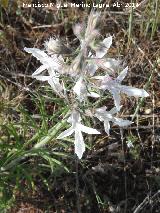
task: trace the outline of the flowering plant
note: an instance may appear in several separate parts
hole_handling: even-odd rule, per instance
[[[55,93],[62,98],[63,98],[70,108],[70,115],[67,121],[71,126],[57,137],[57,139],[62,139],[71,135],[74,133],[75,141],[74,139],[75,152],[80,160],[85,150],[85,145],[82,132],[89,134],[101,134],[98,130],[86,126],[82,124],[82,117],[88,116],[97,118],[104,123],[104,130],[109,136],[110,132],[110,121],[121,127],[130,125],[132,122],[128,120],[124,120],[115,116],[115,114],[119,112],[121,108],[121,93],[124,93],[130,96],[141,97],[147,97],[149,94],[144,90],[121,84],[128,71],[128,67],[122,70],[118,76],[117,75],[119,69],[121,69],[121,61],[111,58],[106,57],[107,52],[112,43],[112,36],[107,37],[100,42],[99,41],[100,34],[96,27],[100,17],[99,13],[91,11],[87,24],[77,24],[73,27],[73,31],[76,37],[79,39],[80,45],[75,51],[65,45],[58,39],[51,38],[45,42],[45,49],[41,50],[36,48],[24,48],[26,52],[30,53],[40,61],[42,65],[31,75],[39,81],[47,81],[50,85]],[[94,108],[92,102],[93,99],[99,99],[106,96],[105,89],[113,96],[115,107],[108,111],[106,106],[102,106],[99,108]],[[72,89],[68,91],[67,87],[68,81],[72,87]],[[47,75],[43,73],[46,69]]]

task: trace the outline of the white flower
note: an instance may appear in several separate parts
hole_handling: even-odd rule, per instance
[[[103,76],[98,76],[94,78],[102,80],[101,81],[101,83],[100,88],[104,90],[108,90],[112,93],[114,100],[115,105],[118,111],[119,109],[120,111],[120,102],[121,98],[120,97],[120,93],[124,93],[128,95],[128,96],[143,97],[148,97],[149,95],[144,89],[140,89],[129,86],[121,85],[122,80],[124,79],[127,74],[128,68],[127,66],[119,75],[116,79],[112,79],[109,75]]]
[[[87,91],[85,83],[82,76],[81,76],[77,82],[76,83],[74,87],[73,88],[74,93],[77,95],[80,102],[83,101],[83,100],[86,96],[87,95]]]
[[[92,44],[91,47],[97,53],[93,56],[90,51],[88,57],[91,57],[88,60],[89,64],[87,65],[88,67],[88,72],[93,76],[98,68],[99,67],[105,70],[109,73],[113,74],[115,70],[117,70],[118,69],[121,62],[120,60],[117,60],[113,58],[104,58],[104,57],[108,51],[112,43],[112,36],[110,36],[106,38],[101,42],[100,42],[96,45]]]
[[[90,60],[88,64],[86,66],[87,74],[91,76],[93,76],[98,69],[98,67],[96,63],[94,62],[96,61]]]
[[[85,81],[84,81],[82,76],[80,76],[79,80],[78,80],[73,88],[74,93],[77,95],[79,101],[81,102],[88,96],[96,98],[99,98],[100,96],[100,95],[94,92],[90,91],[91,87],[90,89],[90,85],[89,84],[87,88],[86,84]]]
[[[70,117],[69,117],[68,121],[72,126],[68,129],[61,133],[57,138],[58,139],[62,139],[73,134],[74,132],[75,136],[75,152],[77,155],[79,159],[81,159],[83,154],[85,150],[85,146],[82,134],[82,132],[84,132],[88,134],[100,134],[100,132],[99,132],[95,129],[85,126],[81,124],[81,118],[79,112],[75,110],[73,110]]]
[[[117,60],[113,58],[107,58],[105,59],[97,59],[98,64],[101,68],[105,70],[110,71],[113,73],[114,73],[114,71],[118,69],[120,65],[121,61],[119,60]]]
[[[47,53],[51,55],[54,54],[70,54],[71,52],[72,51],[59,40],[58,39],[50,38],[49,40],[45,42],[44,47],[45,45],[46,51],[49,52]]]
[[[87,70],[89,75],[90,74],[92,76],[94,75],[98,68],[100,68],[104,70],[105,72],[106,70],[108,74],[113,74],[119,69],[121,61],[119,60],[117,60],[113,58],[98,58],[90,57],[92,58],[88,59]]]
[[[58,94],[62,96],[63,96],[62,92],[63,88],[60,83],[59,80],[59,74],[55,71],[59,71],[62,70],[62,64],[63,62],[61,57],[61,60],[54,55],[52,57],[48,56],[45,52],[36,48],[24,48],[25,51],[29,53],[33,53],[31,54],[38,59],[42,64],[32,75],[32,77],[36,78],[37,80],[44,81],[48,81],[48,82],[54,91]],[[48,74],[50,75],[43,75],[42,72],[47,69],[48,70]]]
[[[92,43],[97,36],[99,34],[97,30],[95,29],[99,19],[100,15],[100,13],[92,11],[91,12],[88,18],[88,21],[86,29],[85,30],[85,25],[83,24],[84,25],[80,24],[76,24],[73,28],[73,31],[74,33],[80,41],[81,45],[81,50],[83,53],[83,55],[86,51],[88,46],[91,46],[91,41]]]
[[[45,52],[37,48],[24,48],[25,51],[32,54],[35,57],[43,64],[31,75],[34,76],[38,75],[44,71],[44,70],[49,69],[53,72],[57,71],[61,71],[63,66],[63,61],[61,56],[61,58],[57,58],[57,56],[53,55],[52,57],[48,56]]]
[[[46,76],[42,75],[37,75],[33,77],[40,81],[47,81],[50,85],[52,88],[58,95],[63,96],[62,92],[64,88],[62,86],[59,81],[59,78],[55,75],[50,75]]]
[[[116,107],[112,108],[110,111],[106,111],[107,107],[106,106],[96,109],[94,116],[98,118],[100,121],[104,122],[104,127],[105,131],[109,136],[110,132],[109,134],[110,128],[110,123],[108,122],[112,122],[120,126],[120,127],[127,126],[131,124],[132,124],[132,122],[128,120],[124,120],[121,118],[117,118],[113,116],[113,115],[117,113],[118,111]]]
[[[99,58],[103,58],[104,56],[108,51],[108,50],[110,47],[112,43],[112,36],[110,36],[106,38],[95,47],[94,49],[96,52],[96,56],[94,57]]]

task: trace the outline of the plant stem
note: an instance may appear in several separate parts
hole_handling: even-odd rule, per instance
[[[35,155],[33,152],[36,150],[37,150],[43,147],[47,144],[54,138],[55,138],[55,137],[58,132],[66,123],[66,119],[63,120],[59,123],[57,124],[48,131],[48,135],[45,137],[30,150],[26,152],[23,149],[21,153],[20,151],[20,156],[13,160],[5,166],[0,168],[0,171],[4,172],[5,171],[11,169],[11,168],[16,166],[20,161],[26,159],[27,157]]]
[[[53,139],[56,135],[59,130],[66,124],[66,120],[62,120],[61,122],[57,124],[48,131],[48,135],[44,138],[38,143],[32,148],[34,149],[41,148],[43,147]]]

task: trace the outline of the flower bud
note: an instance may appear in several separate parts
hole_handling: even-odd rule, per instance
[[[49,39],[49,40],[45,42],[44,47],[45,45],[46,51],[49,52],[47,53],[51,55],[54,54],[71,54],[71,50],[66,46],[63,44],[62,43],[60,40],[52,38]]]

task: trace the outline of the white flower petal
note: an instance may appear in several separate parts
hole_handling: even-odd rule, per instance
[[[48,56],[45,52],[37,48],[26,48],[25,46],[24,50],[29,53],[30,53],[39,60],[43,63],[44,62],[44,58],[47,58]]]
[[[95,113],[94,116],[98,118],[99,120],[103,122],[104,120],[104,116],[99,113]]]
[[[58,139],[62,139],[71,135],[72,133],[73,135],[74,129],[75,128],[71,127],[70,128],[61,133],[57,138]]]
[[[61,61],[59,57],[58,59],[56,55],[52,55],[52,57],[48,57],[46,60],[46,63],[49,63],[49,66],[54,70],[58,70],[56,71],[61,72],[62,67],[63,63],[62,59]]]
[[[97,109],[96,110],[95,117],[96,117],[101,121],[105,121],[107,118],[108,121],[112,121],[113,118],[112,114],[110,114],[107,110],[106,112],[106,107],[105,106]]]
[[[120,68],[120,64],[121,62],[122,61],[111,58],[93,58],[93,56],[90,60],[91,62],[95,64],[95,68],[98,69],[98,67],[102,68],[104,70],[108,72],[106,73],[112,74]]]
[[[48,80],[48,82],[54,91],[58,93],[62,92],[63,89],[60,83],[59,84],[59,79],[57,78],[52,77],[51,79],[51,76]]]
[[[49,75],[52,77],[58,77],[58,74],[56,74],[54,69],[51,67],[49,67],[48,70]]]
[[[99,108],[98,109],[97,107],[96,112],[101,113],[105,113],[107,108],[108,107],[104,106]]]
[[[121,118],[114,118],[114,123],[120,126],[121,127],[127,126],[132,124],[133,122],[128,120],[124,120]]]
[[[104,126],[105,132],[109,135],[110,135],[109,131],[110,129],[110,125],[108,120],[106,120],[108,119],[104,120]]]
[[[74,110],[73,110],[70,117],[70,120],[68,119],[70,123],[71,123],[74,128],[76,128],[77,124],[80,123],[81,119],[80,114],[78,111]]]
[[[107,52],[106,48],[104,47],[96,51],[96,56],[94,57],[98,58],[102,58]]]
[[[53,70],[57,70],[57,71],[61,69],[63,64],[63,61],[56,57],[58,56],[54,55],[52,57],[48,56],[45,52],[37,48],[24,48],[25,51],[32,54],[35,57],[40,61],[43,65],[33,73],[33,75],[37,75],[41,73],[43,70],[51,68],[49,69]]]
[[[105,76],[96,76],[92,77],[92,79],[101,80],[103,80]]]
[[[109,68],[110,70],[114,71],[118,69],[121,62],[122,61],[111,58],[108,58],[106,59],[105,60],[104,64],[103,62],[101,66],[103,69],[107,69],[107,72]]]
[[[41,65],[32,75],[33,77],[40,74],[41,73],[48,68],[48,65],[44,64],[46,65]]]
[[[97,93],[93,92],[89,92],[88,94],[87,92],[87,96],[95,98],[99,98],[101,96]]]
[[[117,80],[121,83],[126,76],[128,71],[128,65],[119,75],[116,79]]]
[[[88,127],[83,125],[79,123],[77,126],[77,128],[78,128],[83,132],[87,133],[88,134],[102,134],[100,132],[93,128]]]
[[[94,75],[98,68],[99,67],[95,64],[87,64],[86,68],[89,75],[93,76]]]
[[[70,116],[67,120],[68,123],[72,124],[72,120],[73,122],[72,117],[73,116]]]
[[[102,57],[106,54],[112,43],[112,36],[109,37],[104,39],[103,42],[100,43],[100,47],[96,50],[96,58],[104,58]]]
[[[113,118],[112,114],[109,114],[106,110],[106,112],[103,116],[105,121],[105,119],[107,119],[111,121],[113,120]]]
[[[110,77],[107,73],[104,77],[103,75],[103,79],[102,79],[100,88],[104,90],[111,88],[112,88],[115,86],[114,79],[113,81],[112,77]]]
[[[36,80],[44,81],[48,81],[50,77],[51,76],[44,76],[38,75],[40,76],[34,76],[34,78],[38,79]]]
[[[77,95],[79,100],[82,101],[84,97],[85,96],[87,91],[86,92],[86,87],[82,77],[80,77],[79,80],[78,80],[73,88],[74,93]]]
[[[109,114],[116,114],[118,111],[116,107],[112,108],[109,112]],[[120,107],[121,109],[121,106]]]
[[[107,49],[109,49],[112,44],[112,36],[108,36],[110,37],[105,38],[103,41],[104,44]]]
[[[121,85],[120,88],[121,92],[122,92],[128,95],[128,96],[143,97],[148,97],[149,95],[144,89],[140,89],[129,86]]]
[[[110,92],[112,93],[115,105],[118,111],[119,111],[121,107],[120,106],[120,100],[121,100],[119,92],[116,90],[111,90]]]
[[[85,151],[85,145],[81,131],[80,132],[77,128],[77,130],[75,130],[75,152],[79,159],[81,159],[83,154]]]

